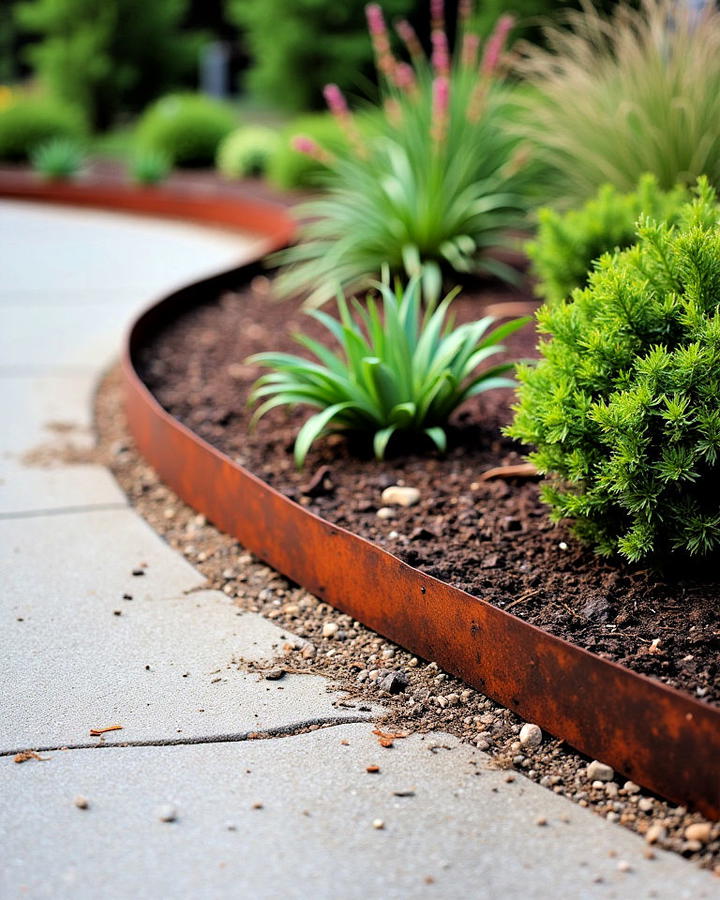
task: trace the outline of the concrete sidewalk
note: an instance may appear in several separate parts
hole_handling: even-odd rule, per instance
[[[643,840],[519,776],[509,784],[485,754],[446,735],[413,736],[383,754],[381,775],[367,776],[366,765],[379,762],[370,709],[350,706],[318,676],[288,675],[280,681],[263,681],[238,669],[237,660],[274,660],[288,634],[260,616],[240,612],[223,593],[203,590],[203,577],[166,545],[132,509],[108,472],[100,466],[32,467],[23,456],[39,444],[58,440],[91,443],[91,397],[99,376],[118,351],[123,330],[135,312],[159,295],[184,282],[237,263],[253,242],[211,230],[142,218],[0,202],[0,409],[4,426],[0,442],[0,897],[102,898],[304,898],[693,897],[720,897],[719,881],[669,853],[645,860]],[[17,764],[12,757],[26,748],[44,757]],[[92,738],[89,730],[117,724],[123,729]],[[161,808],[171,806],[173,821],[161,821]],[[87,810],[74,805],[79,794],[88,799]]]

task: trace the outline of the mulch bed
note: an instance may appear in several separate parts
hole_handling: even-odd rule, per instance
[[[274,410],[248,435],[247,395],[260,370],[243,363],[248,354],[270,349],[298,352],[290,334],[300,329],[322,338],[324,329],[302,313],[297,302],[278,302],[272,297],[270,281],[262,277],[182,316],[163,331],[141,356],[142,375],[165,408],[198,434],[299,503],[335,523],[380,544],[410,564],[594,652],[683,689],[708,702],[719,701],[720,613],[717,576],[688,568],[663,573],[613,560],[604,562],[578,543],[566,527],[551,525],[534,481],[479,481],[487,468],[522,462],[521,448],[501,434],[511,416],[512,391],[496,391],[471,399],[452,419],[449,450],[444,457],[427,448],[396,446],[386,461],[374,461],[368,448],[335,435],[315,445],[302,472],[295,469],[292,457],[293,440],[308,411]],[[525,308],[533,304],[527,283],[521,290],[489,284],[474,286],[454,302],[457,321],[468,321],[509,302]],[[383,488],[398,483],[415,486],[421,492],[421,502],[386,519],[377,517]],[[515,358],[535,355],[535,336],[531,325],[508,340],[508,353]],[[319,491],[308,489],[320,468],[328,467]]]

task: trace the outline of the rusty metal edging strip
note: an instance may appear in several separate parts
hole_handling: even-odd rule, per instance
[[[164,411],[137,374],[134,363],[137,351],[151,334],[185,308],[215,297],[219,289],[245,281],[260,270],[256,262],[178,290],[144,312],[132,327],[122,360],[129,426],[141,453],[179,496],[277,570],[327,602],[419,656],[432,661],[588,756],[599,758],[639,784],[716,820],[720,815],[720,709],[600,657],[533,626],[504,611],[409,566],[376,545],[308,512],[218,451]],[[258,230],[267,235],[266,248],[281,246],[292,235],[292,225],[284,212],[254,202],[244,206],[237,198],[213,198],[218,217],[199,201],[184,204],[176,197],[159,209],[146,201],[135,210]],[[87,191],[79,202],[71,191],[52,198],[63,202],[122,208],[106,190]],[[0,175],[0,194],[10,194]],[[27,197],[19,188],[12,195]]]

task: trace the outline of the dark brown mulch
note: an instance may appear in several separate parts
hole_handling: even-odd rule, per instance
[[[143,376],[162,404],[186,425],[283,492],[325,518],[377,542],[407,562],[581,646],[714,703],[719,701],[720,619],[720,579],[691,568],[662,574],[615,560],[602,561],[576,541],[566,527],[552,525],[533,481],[478,481],[489,467],[522,462],[521,450],[500,431],[510,418],[511,391],[495,391],[470,400],[452,419],[449,451],[443,458],[429,448],[398,447],[384,463],[372,459],[366,446],[351,446],[341,437],[326,438],[310,452],[304,471],[296,472],[292,458],[293,439],[307,412],[274,410],[248,435],[247,390],[260,372],[243,362],[248,354],[264,350],[298,350],[289,334],[300,329],[319,337],[324,330],[301,312],[297,304],[273,301],[267,279],[259,278],[253,284],[188,313],[167,328],[143,354]],[[482,315],[488,304],[529,301],[529,292],[490,284],[473,288],[455,301],[454,310],[460,322]],[[385,521],[376,516],[383,488],[399,482],[419,488],[421,502]],[[532,325],[507,342],[513,357],[535,355]],[[322,465],[329,467],[329,489],[311,497],[304,490]]]

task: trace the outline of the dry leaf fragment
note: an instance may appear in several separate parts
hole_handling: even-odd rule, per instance
[[[403,739],[407,735],[398,733],[398,734],[385,733],[378,729],[374,729],[372,733],[377,736],[379,745],[385,748],[391,748],[395,739]]]
[[[482,482],[497,478],[508,480],[514,478],[528,478],[537,477],[539,474],[535,465],[531,463],[522,463],[515,465],[510,465],[495,467],[488,470],[480,476],[479,481]]]
[[[109,726],[100,728],[91,728],[89,732],[90,736],[101,736],[105,733],[124,729],[122,725],[117,724]]]
[[[42,761],[52,758],[50,757],[43,757],[33,750],[26,750],[18,753],[14,756],[13,761],[16,763],[22,763],[31,759]]]

